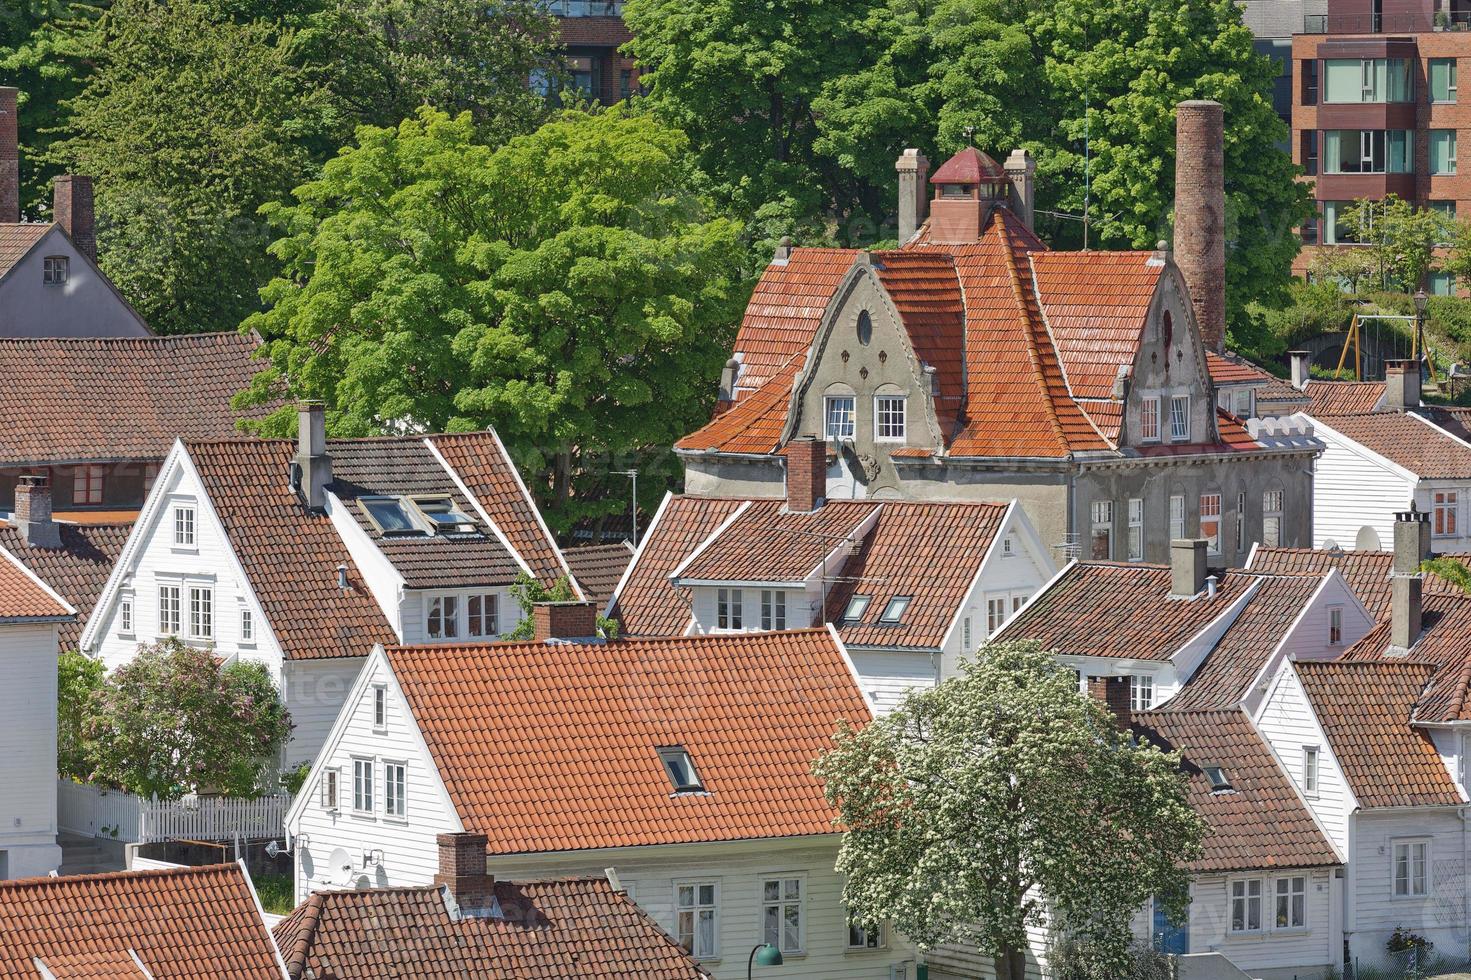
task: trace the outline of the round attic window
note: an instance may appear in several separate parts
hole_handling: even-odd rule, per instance
[[[857,322],[857,335],[859,342],[866,347],[871,341],[872,337],[872,323],[871,316],[867,310],[861,310],[858,315]]]

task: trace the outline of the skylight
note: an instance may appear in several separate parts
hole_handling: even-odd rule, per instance
[[[435,497],[415,497],[412,501],[418,510],[439,533],[463,533],[475,530],[475,522],[456,506],[449,496]]]
[[[401,498],[389,496],[366,496],[358,498],[359,504],[372,522],[384,535],[423,534],[423,529],[413,519]]]
[[[1202,767],[1203,772],[1210,781],[1212,792],[1223,792],[1233,790],[1232,785],[1223,767],[1207,765]]]
[[[871,602],[871,597],[866,595],[853,595],[843,615],[843,622],[858,622],[862,620]]]
[[[704,787],[700,780],[689,752],[682,746],[663,746],[656,749],[658,753],[676,793],[704,792]]]
[[[900,623],[904,614],[912,600],[913,596],[895,596],[888,603],[880,617],[879,623],[892,625]]]

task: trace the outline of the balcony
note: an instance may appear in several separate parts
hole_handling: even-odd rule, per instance
[[[547,8],[550,13],[557,16],[573,18],[594,17],[621,17],[624,4],[623,0],[549,0]]]
[[[1471,31],[1471,8],[1465,7],[1462,0],[1457,0],[1450,11],[1437,11],[1435,15],[1425,11],[1359,14],[1313,14],[1304,16],[1303,34],[1370,34],[1393,33],[1408,34],[1447,30],[1452,31]]]

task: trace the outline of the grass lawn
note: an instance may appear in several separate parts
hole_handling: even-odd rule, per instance
[[[288,914],[295,908],[292,880],[290,874],[266,873],[253,876],[253,882],[265,912],[282,915]]]

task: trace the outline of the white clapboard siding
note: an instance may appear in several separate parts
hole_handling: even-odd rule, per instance
[[[1314,716],[1290,663],[1284,663],[1269,690],[1267,698],[1258,711],[1257,726],[1279,760],[1287,776],[1302,786],[1303,748],[1309,746],[1319,747],[1319,784],[1317,793],[1306,801],[1341,856],[1349,853],[1349,815],[1352,805],[1351,795],[1341,769]]]
[[[5,752],[0,755],[0,848],[29,843],[44,843],[56,834],[57,800],[55,789],[57,674],[56,660],[57,628],[53,622],[0,626],[0,674],[5,680],[0,686],[0,717],[11,736]]]
[[[1362,811],[1355,815],[1353,831],[1354,847],[1350,870],[1353,916],[1351,942],[1353,954],[1367,966],[1384,963],[1384,943],[1396,927],[1402,926],[1434,941],[1437,952],[1450,954],[1468,948],[1467,921],[1465,913],[1464,850],[1467,844],[1466,832],[1452,806],[1392,812]],[[1394,841],[1409,838],[1430,840],[1431,890],[1427,897],[1397,897],[1393,894],[1392,859]]]
[[[933,688],[937,681],[936,658],[923,652],[901,652],[852,647],[849,652],[859,675],[861,685],[872,701],[877,715],[884,715],[893,710],[910,690]]]
[[[1394,514],[1407,508],[1414,494],[1413,482],[1397,470],[1386,466],[1331,430],[1331,420],[1327,419],[1328,429],[1320,425],[1314,430],[1326,446],[1314,473],[1313,508],[1314,547],[1324,548],[1331,542],[1346,550],[1354,549],[1361,527],[1368,526],[1374,528],[1382,548],[1392,547]]]
[[[283,672],[285,700],[293,725],[291,740],[286,751],[287,768],[314,762],[367,657],[285,662]]]
[[[1333,913],[1331,869],[1304,870],[1276,869],[1269,872],[1247,872],[1237,875],[1203,876],[1192,881],[1189,917],[1189,953],[1221,952],[1237,967],[1256,977],[1256,971],[1272,970],[1283,974],[1320,975],[1325,966],[1341,958],[1341,948],[1333,949],[1336,933]],[[1255,878],[1263,881],[1263,930],[1248,934],[1230,933],[1230,882],[1239,878]],[[1300,929],[1273,929],[1273,894],[1277,877],[1305,877],[1306,926]]]

